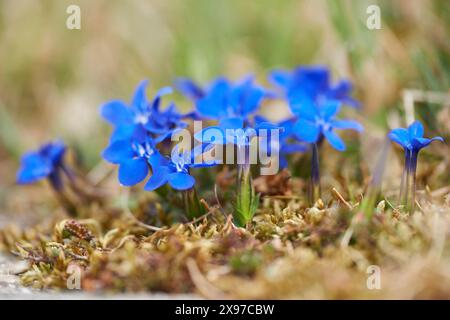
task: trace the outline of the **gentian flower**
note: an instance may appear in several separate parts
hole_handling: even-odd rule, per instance
[[[64,166],[63,160],[66,149],[66,147],[62,141],[58,140],[45,144],[36,151],[32,151],[25,154],[24,155],[21,160],[21,167],[18,172],[17,177],[17,182],[20,184],[26,184],[33,183],[44,178],[48,178],[52,187],[56,190],[61,190],[62,188],[61,171]]]
[[[180,79],[176,80],[175,85],[179,91],[194,101],[196,105],[196,118],[216,120],[222,120],[230,118],[240,118],[244,121],[248,121],[250,115],[256,112],[262,101],[268,94],[266,90],[261,87],[254,84],[254,79],[251,75],[241,81],[235,84],[224,78],[217,78],[207,89],[203,89],[190,80],[186,79]]]
[[[193,188],[195,184],[195,178],[190,174],[190,170],[193,168],[209,167],[217,164],[213,161],[207,162],[196,162],[195,159],[205,151],[205,144],[201,147],[197,147],[189,151],[180,152],[177,145],[173,150],[170,159],[159,155],[157,161],[153,161],[151,162],[153,174],[148,181],[144,189],[148,191],[153,191],[168,183],[173,189],[182,191]]]
[[[255,193],[250,168],[250,151],[252,139],[266,134],[268,142],[271,136],[270,130],[279,129],[277,126],[267,122],[260,122],[253,127],[246,126],[242,118],[227,118],[220,121],[218,126],[210,127],[198,132],[195,136],[200,142],[212,145],[235,145],[237,148],[237,182],[236,199],[234,215],[234,220],[237,225],[244,226],[249,222],[255,213],[259,203],[259,197]],[[268,149],[272,152],[271,146],[269,144]]]
[[[310,143],[318,143],[324,136],[333,148],[339,151],[345,151],[345,145],[341,138],[333,131],[337,130],[346,129],[354,130],[359,132],[363,131],[362,125],[353,120],[340,120],[335,118],[340,109],[340,106],[338,101],[331,100],[324,103],[324,105],[319,108],[305,104],[294,105],[292,108],[294,112],[298,117],[298,119],[294,125],[293,130],[297,138],[302,141]]]
[[[196,157],[200,155],[206,151],[209,145],[201,145],[189,151],[180,152],[178,145],[174,148],[170,159],[160,156],[156,161],[151,161],[152,171],[153,173],[144,188],[145,190],[150,191],[156,190],[164,185],[168,184],[174,189],[182,192],[186,215],[190,219],[201,216],[205,213],[205,209],[200,203],[194,186],[196,181],[194,177],[189,172],[193,168],[207,167],[217,165],[214,161],[207,162],[201,161],[196,163]]]
[[[142,138],[149,134],[161,141],[169,136],[172,130],[186,126],[186,124],[181,122],[182,116],[177,112],[173,103],[164,111],[160,110],[161,97],[172,92],[171,87],[165,87],[159,90],[150,104],[145,96],[145,90],[148,84],[148,80],[144,80],[138,86],[134,94],[131,104],[127,105],[125,102],[118,100],[113,100],[105,104],[101,108],[101,114],[103,118],[114,126],[115,130],[110,141],[115,141],[127,139],[133,136],[139,136]]]
[[[157,163],[161,158],[161,156],[156,149],[153,139],[147,136],[143,138],[139,137],[135,137],[128,139],[113,141],[105,150],[102,155],[104,159],[111,163],[119,165],[118,179],[121,184],[125,186],[132,186],[137,184],[144,180],[149,175],[149,165],[152,163]]]
[[[275,70],[269,75],[269,80],[281,89],[288,101],[309,101],[310,104],[315,104],[320,105],[322,100],[333,100],[338,101],[343,104],[351,106],[355,108],[359,108],[360,104],[350,96],[352,89],[352,85],[350,81],[346,80],[340,80],[336,85],[331,84],[329,69],[323,66],[313,66],[309,67],[301,66],[291,71]]]
[[[340,109],[340,102],[335,100],[321,100],[318,105],[316,102],[313,103],[309,100],[302,99],[298,101],[291,101],[290,107],[295,116],[296,121],[293,127],[293,131],[297,139],[311,144],[312,148],[311,171],[311,177],[309,195],[310,193],[310,203],[313,204],[317,201],[321,194],[320,187],[319,158],[318,144],[322,142],[324,138],[330,143],[330,145],[339,151],[345,151],[345,145],[341,138],[335,132],[336,129],[350,129],[360,132],[364,129],[359,123],[353,120],[337,120],[336,116]]]
[[[389,134],[389,138],[404,148],[405,152],[410,152],[410,154],[416,154],[423,148],[428,146],[431,142],[435,141],[439,141],[444,142],[444,139],[442,137],[438,136],[431,138],[423,138],[424,130],[423,126],[419,121],[415,121],[407,128],[401,128],[393,129]]]
[[[400,190],[400,201],[406,206],[410,206],[413,210],[415,203],[416,181],[416,173],[418,153],[419,153],[421,149],[427,147],[432,141],[439,141],[444,142],[443,137],[423,138],[424,130],[423,126],[419,121],[415,121],[407,128],[401,128],[393,129],[388,135],[391,140],[402,146],[405,152],[405,163]]]

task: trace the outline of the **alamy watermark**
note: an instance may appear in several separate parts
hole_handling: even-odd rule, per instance
[[[369,5],[366,10],[366,14],[368,15],[366,22],[366,25],[369,30],[380,30],[381,28],[381,11],[379,6],[377,5]]]
[[[381,288],[381,269],[379,266],[375,265],[371,265],[366,269],[366,273],[369,274],[366,281],[366,287],[370,290],[380,290]]]
[[[195,164],[213,163],[220,164],[260,164],[260,175],[273,175],[279,172],[279,146],[280,128],[266,129],[241,128],[223,130],[216,127],[210,127],[202,131],[202,121],[194,121],[194,125],[195,139],[193,139],[191,131],[184,129],[175,130],[170,139],[174,142],[178,142],[172,150],[172,157],[178,156],[180,150],[192,150],[192,141],[197,141],[197,147],[203,143],[211,145],[204,152],[198,153],[193,160]],[[185,161],[191,161],[189,158]]]
[[[69,15],[66,20],[66,25],[67,29],[72,30],[80,30],[81,28],[81,10],[79,6],[77,5],[72,4],[67,7],[66,12]]]

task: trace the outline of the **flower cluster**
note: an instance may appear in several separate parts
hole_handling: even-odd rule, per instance
[[[167,181],[175,190],[186,190],[193,187],[195,180],[189,173],[189,168],[193,165],[192,158],[186,159],[184,154],[177,154],[173,153],[170,159],[162,154],[158,145],[167,140],[178,130],[185,128],[187,124],[182,120],[188,116],[179,113],[172,102],[166,109],[161,111],[160,106],[162,96],[173,92],[169,86],[159,90],[151,102],[147,100],[145,92],[147,80],[138,85],[131,103],[129,106],[118,100],[111,101],[102,106],[101,113],[106,120],[115,126],[115,130],[112,135],[110,144],[103,153],[104,159],[119,166],[119,182],[125,186],[132,186],[142,182],[152,171],[152,175],[143,189],[151,191],[163,186]],[[198,163],[198,167],[203,165]]]
[[[189,79],[180,78],[175,81],[175,87],[195,104],[192,112],[181,114],[173,102],[162,108],[162,99],[173,92],[169,86],[159,89],[151,100],[147,99],[146,91],[148,84],[147,80],[142,81],[137,87],[130,103],[115,99],[102,105],[100,113],[103,118],[114,127],[108,146],[101,154],[105,160],[118,166],[118,180],[124,186],[132,186],[147,180],[143,189],[153,191],[167,185],[183,193],[187,215],[192,218],[200,215],[203,211],[195,192],[195,178],[190,169],[217,165],[220,161],[195,161],[213,148],[227,146],[235,147],[243,161],[237,163],[237,182],[235,208],[235,222],[242,226],[250,221],[258,206],[259,198],[253,187],[250,166],[250,150],[255,140],[260,143],[259,148],[272,157],[279,157],[278,161],[282,167],[288,167],[287,155],[308,150],[308,146],[313,146],[313,157],[312,176],[318,176],[318,148],[324,139],[339,152],[345,150],[345,144],[335,131],[345,129],[362,131],[362,126],[356,121],[338,119],[342,104],[359,108],[359,103],[349,96],[352,88],[350,82],[346,80],[331,85],[329,69],[318,66],[314,67],[300,67],[292,71],[273,71],[268,78],[277,86],[275,90],[267,89],[256,83],[254,76],[248,76],[235,83],[221,76],[207,86],[201,86]],[[18,182],[31,182],[47,176],[57,186],[59,171],[64,169],[62,158],[65,148],[60,144],[50,144],[35,153],[25,155]],[[193,134],[196,147],[186,150],[178,145],[173,149],[172,139],[176,134],[185,131],[191,120],[215,121],[217,123]],[[281,98],[287,102],[292,114],[280,123],[273,123],[260,114],[260,108],[265,101]]]

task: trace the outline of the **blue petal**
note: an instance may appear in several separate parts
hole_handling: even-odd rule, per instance
[[[424,129],[422,124],[418,121],[414,121],[408,128],[408,131],[410,140],[412,140],[414,138],[422,138],[424,133]]]
[[[408,130],[404,128],[396,128],[398,129],[393,129],[388,135],[390,139],[394,142],[398,143],[400,145],[404,148],[409,148],[410,144],[409,135]]]
[[[133,115],[130,109],[126,105],[126,104],[118,100],[114,100],[107,103],[102,106],[100,112],[102,117],[113,125],[116,126],[127,124],[131,124],[133,121]]]
[[[114,141],[130,139],[133,135],[135,129],[135,125],[133,124],[129,125],[121,125],[116,128],[113,132],[110,139],[110,142],[114,142]]]
[[[198,100],[197,105],[197,110],[201,115],[209,118],[216,119],[220,116],[222,116],[227,113],[226,109],[228,105],[228,97],[230,90],[230,83],[226,79],[220,78],[214,81],[206,95],[202,99]]]
[[[253,76],[249,76],[241,85],[242,89],[240,93],[239,102],[240,106],[239,110],[241,115],[244,116],[252,113],[256,111],[265,95],[265,90],[253,84]]]
[[[223,130],[230,129],[242,129],[244,125],[244,121],[243,119],[238,117],[233,117],[235,118],[228,118],[224,119],[219,122],[219,127],[223,129]]]
[[[168,181],[169,183],[172,187],[173,188],[177,190],[186,190],[190,189],[194,186],[195,182],[194,178],[188,174],[183,172],[175,172],[177,173],[172,173],[168,175]]]
[[[47,177],[53,170],[52,163],[35,152],[31,152],[24,155],[21,162],[21,167],[17,175],[17,183],[22,184],[32,183],[43,178]]]
[[[167,167],[162,167],[162,166],[153,169],[153,173],[152,175],[147,182],[144,188],[147,191],[152,191],[157,189],[162,186],[168,182],[168,179],[169,171]]]
[[[413,138],[412,143],[413,149],[418,150],[419,150],[427,146],[433,141],[439,141],[444,142],[443,138],[441,137],[435,137],[431,139],[427,138]]]
[[[147,100],[145,91],[148,84],[148,80],[143,80],[137,87],[134,94],[132,101],[132,105],[131,105],[134,110],[141,111],[146,110],[148,106],[147,104]]]
[[[292,112],[293,113],[300,118],[312,121],[314,121],[317,115],[318,115],[316,103],[315,105],[314,101],[309,98],[305,97],[297,97],[295,98],[291,98],[289,105]]]
[[[340,151],[344,151],[346,148],[344,143],[342,139],[332,131],[330,130],[326,130],[323,132],[325,137],[328,141],[336,150]]]
[[[161,97],[165,95],[170,94],[173,92],[172,88],[167,86],[160,89],[158,91],[153,99],[152,106],[152,110],[153,110],[157,112],[159,111],[159,108]]]
[[[289,72],[280,70],[273,70],[269,75],[269,81],[278,86],[285,88],[287,88],[292,78]]]
[[[330,100],[326,102],[325,103],[324,105],[320,107],[320,113],[325,121],[330,119],[338,113],[340,109],[340,102],[336,100]]]
[[[165,167],[169,165],[169,160],[158,152],[155,152],[154,154],[149,157],[148,161],[152,168],[152,170],[158,170],[159,167]]]
[[[301,140],[306,142],[313,143],[317,142],[317,141],[319,137],[320,131],[316,124],[306,120],[300,119],[295,123],[295,124],[293,129],[297,138]]]
[[[148,174],[149,169],[146,160],[142,158],[136,159],[131,159],[121,162],[119,169],[119,181],[122,185],[127,186],[132,186],[140,182],[145,179]]]
[[[181,93],[189,98],[194,101],[196,101],[204,96],[204,93],[202,89],[191,80],[189,79],[183,78],[179,78],[174,81],[175,86]]]
[[[132,159],[135,155],[135,151],[133,149],[132,144],[130,140],[119,140],[121,141],[116,141],[110,144],[102,153],[102,157],[109,162],[116,164]]]
[[[364,129],[362,125],[356,121],[352,120],[334,120],[331,122],[331,126],[334,128],[339,129],[347,129],[354,130],[360,132],[362,132]]]

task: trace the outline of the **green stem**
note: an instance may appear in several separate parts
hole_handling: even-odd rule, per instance
[[[310,203],[311,206],[315,204],[315,203],[321,196],[320,179],[319,158],[319,154],[318,147],[317,143],[313,143],[312,146],[311,170],[311,175],[309,195]]]
[[[201,204],[198,198],[195,188],[193,188],[183,191],[183,198],[186,214],[189,219],[194,219],[201,216],[205,214],[205,209]]]
[[[238,163],[237,185],[236,200],[236,208],[234,218],[236,224],[242,227],[246,225],[252,218],[256,210],[259,203],[259,197],[256,197],[254,187],[252,181],[252,177],[250,169],[249,146],[242,146],[243,149],[237,150],[244,154],[242,163]]]

